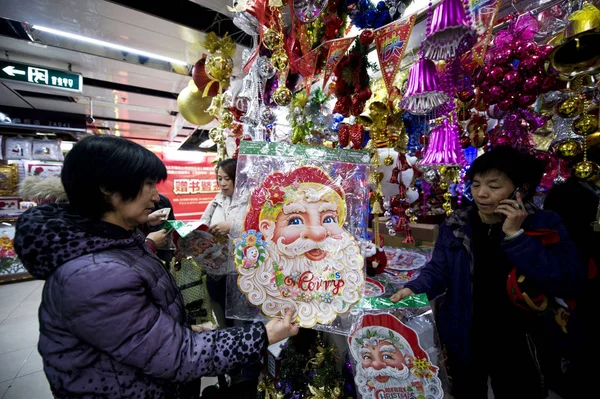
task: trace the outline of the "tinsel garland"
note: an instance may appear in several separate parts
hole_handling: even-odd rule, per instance
[[[363,45],[357,40],[350,52],[341,59],[333,73],[336,78],[335,89],[334,91],[337,99],[333,112],[346,116],[350,115],[359,116],[362,112],[366,103],[372,95],[370,88],[370,80],[367,68],[375,69],[376,66],[368,62],[367,56],[368,52],[368,46]]]

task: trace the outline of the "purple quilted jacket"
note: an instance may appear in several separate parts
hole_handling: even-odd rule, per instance
[[[193,380],[203,376],[220,374],[233,368],[257,361],[268,344],[266,330],[262,323],[211,332],[196,333],[186,326],[183,301],[174,281],[156,256],[146,249],[142,236],[104,222],[94,223],[73,213],[67,205],[50,204],[29,210],[19,218],[15,240],[15,249],[26,268],[36,278],[46,280],[39,312],[40,326],[39,350],[43,358],[45,373],[56,398],[177,398],[178,383]]]

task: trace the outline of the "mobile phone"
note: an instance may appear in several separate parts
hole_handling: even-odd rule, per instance
[[[511,200],[517,200],[517,193],[520,193],[522,198],[523,197],[524,197],[526,193],[526,191],[521,187],[517,187],[508,199]]]

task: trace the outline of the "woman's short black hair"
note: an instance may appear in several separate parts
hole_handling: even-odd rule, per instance
[[[499,146],[482,155],[475,160],[468,171],[467,177],[471,180],[477,175],[482,175],[492,171],[496,171],[504,173],[512,182],[516,187],[528,186],[528,190],[524,200],[528,200],[532,198],[538,185],[539,185],[543,176],[546,166],[544,162],[539,160],[532,155],[520,151],[509,146]]]
[[[111,207],[101,189],[110,193],[118,193],[124,201],[131,200],[137,197],[147,181],[161,182],[167,178],[167,171],[165,166],[155,154],[140,145],[121,137],[103,135],[87,137],[75,144],[65,159],[61,178],[70,203],[80,215],[96,220],[101,218]]]
[[[223,170],[231,180],[235,183],[236,172],[237,164],[237,160],[235,159],[226,159],[219,162],[216,169],[218,171],[219,168],[223,169]]]

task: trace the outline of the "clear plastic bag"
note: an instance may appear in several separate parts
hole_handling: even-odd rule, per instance
[[[236,179],[235,195],[249,204],[239,231],[231,230],[231,248],[236,267],[228,277],[227,317],[241,319],[259,319],[262,315],[270,318],[280,316],[290,309],[296,314],[296,320],[301,326],[347,334],[353,324],[339,315],[346,315],[361,298],[365,283],[364,264],[359,242],[362,238],[366,238],[369,156],[368,152],[308,147],[281,143],[243,142],[240,146]]]
[[[23,159],[32,160],[32,144],[33,140],[32,138],[14,137],[7,137],[5,145],[5,155],[4,159],[9,160],[19,160]]]
[[[393,303],[387,298],[364,298],[359,305],[361,315],[357,319],[348,340],[357,392],[363,399],[405,398],[444,399],[447,388],[447,378],[441,349],[430,304],[425,294],[408,297],[397,303]]]

